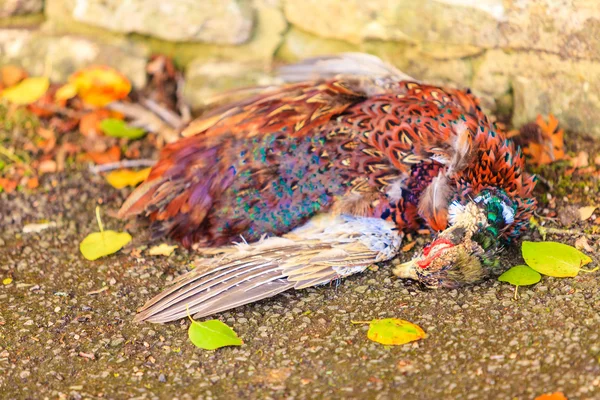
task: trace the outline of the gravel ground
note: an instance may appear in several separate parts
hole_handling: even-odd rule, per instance
[[[385,266],[344,281],[341,285],[286,293],[275,298],[216,315],[238,332],[245,345],[212,351],[197,350],[187,339],[188,321],[161,325],[131,323],[136,309],[187,266],[195,256],[179,248],[171,257],[149,257],[135,248],[148,244],[142,223],[118,221],[113,216],[129,190],[110,189],[100,177],[81,172],[43,178],[41,187],[34,193],[0,194],[0,279],[12,277],[13,283],[0,286],[0,398],[23,399],[138,398],[221,399],[236,398],[513,399],[529,399],[546,392],[562,391],[571,399],[600,399],[600,295],[597,272],[570,279],[544,278],[538,285],[520,289],[520,300],[513,300],[513,287],[491,280],[476,286],[450,291],[432,291],[395,279]],[[106,229],[127,229],[134,237],[134,242],[120,253],[93,262],[82,259],[77,246],[85,235],[97,229],[93,208],[102,202]],[[420,325],[430,335],[425,340],[398,347],[385,347],[366,339],[367,325],[353,325],[350,320],[399,317]],[[43,220],[56,222],[59,226],[37,233],[22,233],[23,225]],[[509,250],[501,259],[507,267],[521,262],[517,248]]]

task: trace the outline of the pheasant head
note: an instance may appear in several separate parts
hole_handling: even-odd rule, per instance
[[[443,287],[452,288],[481,280],[500,267],[497,253],[513,239],[519,236],[533,212],[536,203],[532,195],[535,184],[535,177],[527,175],[523,170],[524,159],[520,150],[510,141],[506,140],[503,134],[483,124],[474,138],[475,153],[473,157],[478,161],[469,163],[464,169],[450,177],[444,177],[444,188],[437,188],[441,192],[451,193],[445,196],[448,226],[437,235],[414,259],[397,267],[393,272],[400,277],[418,280],[428,287],[435,288]]]

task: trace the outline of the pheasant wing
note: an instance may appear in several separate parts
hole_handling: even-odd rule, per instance
[[[171,287],[151,300],[140,309],[135,321],[146,321],[162,323],[185,317],[188,313],[202,317],[267,298],[292,288],[299,289],[320,285],[363,271],[371,264],[389,259],[397,254],[402,237],[392,224],[381,219],[343,216],[315,217],[304,226],[281,237],[268,238],[252,244],[240,244],[233,248],[224,249],[224,255],[219,258],[205,260],[193,270],[176,280]]]

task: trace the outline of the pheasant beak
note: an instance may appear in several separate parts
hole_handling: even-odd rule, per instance
[[[459,222],[439,233],[432,243],[426,246],[420,254],[407,262],[399,265],[393,270],[394,274],[401,278],[407,278],[417,280],[431,288],[448,287],[455,287],[481,279],[483,274],[478,256],[483,251],[478,244],[471,239],[478,226],[477,222],[483,217],[472,205],[466,208],[471,211],[460,218]]]

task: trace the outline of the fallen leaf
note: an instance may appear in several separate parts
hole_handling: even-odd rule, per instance
[[[100,126],[103,132],[107,135],[112,137],[132,139],[132,140],[142,138],[146,133],[145,129],[132,127],[122,120],[113,118],[109,118],[101,121]]]
[[[175,245],[169,245],[165,243],[160,244],[149,249],[148,254],[154,256],[160,255],[165,256],[170,256],[173,252],[179,246]]]
[[[538,396],[533,400],[568,400],[566,396],[561,392],[555,392],[553,393],[548,393]]]
[[[85,136],[96,136],[102,134],[101,121],[108,118],[122,118],[121,114],[112,111],[107,109],[102,108],[94,110],[84,115],[80,120],[79,125],[79,129],[81,133]]]
[[[13,281],[13,279],[9,277],[10,278],[7,278],[3,279],[2,283],[4,284],[2,285],[8,285],[12,283]]]
[[[401,249],[403,252],[407,252],[411,250],[416,245],[416,241],[412,241],[401,248]]]
[[[189,326],[188,333],[190,340],[196,347],[207,350],[213,350],[227,346],[239,346],[243,344],[242,340],[237,335],[229,326],[218,320],[211,320],[202,322],[192,321],[191,325]]]
[[[53,160],[45,160],[40,162],[37,168],[38,173],[42,175],[46,173],[53,173],[57,171],[57,163]]]
[[[571,166],[575,168],[580,168],[587,167],[589,164],[589,155],[588,153],[584,151],[580,151],[575,157],[571,159]]]
[[[595,206],[586,206],[578,209],[580,220],[583,221],[589,219],[593,214],[597,207]]]
[[[23,68],[13,65],[6,65],[1,67],[0,71],[0,75],[2,84],[6,87],[10,87],[15,85],[27,77],[27,72]]]
[[[38,187],[39,187],[39,179],[36,177],[32,177],[28,179],[26,185],[28,189],[34,189]]]
[[[589,244],[586,237],[582,236],[575,241],[575,248],[579,250],[584,250],[588,252],[593,252],[593,249]]]
[[[523,149],[524,154],[528,155],[531,163],[538,165],[548,164],[555,161],[565,158],[564,141],[564,131],[558,127],[558,120],[550,113],[547,124],[542,115],[538,115],[536,122],[540,129],[541,137],[537,140],[530,140]]]
[[[15,180],[13,180],[5,178],[0,178],[0,190],[1,190],[7,193],[11,193],[17,188],[18,182]]]
[[[69,82],[75,86],[79,95],[85,104],[92,106],[97,107],[102,107],[116,100],[125,98],[131,90],[131,84],[126,77],[114,69],[106,66],[93,66],[79,71],[75,73],[69,78]]]
[[[519,286],[524,286],[531,285],[537,283],[541,280],[541,275],[536,271],[530,267],[526,265],[518,265],[509,269],[499,276],[498,280],[502,282],[506,282],[512,285]]]
[[[367,335],[368,339],[386,345],[401,345],[427,337],[427,334],[419,326],[407,321],[395,318],[385,318],[387,319],[373,320],[369,322],[369,329]],[[355,323],[364,323],[362,322],[352,322]]]
[[[86,152],[86,156],[90,158],[94,163],[99,164],[103,164],[115,162],[119,161],[121,157],[121,151],[119,147],[115,145],[106,151],[104,152]]]
[[[104,230],[100,216],[100,212],[99,207],[96,207],[96,216],[100,232],[94,232],[85,237],[80,244],[80,251],[85,258],[89,260],[95,260],[101,257],[115,253],[132,240],[132,238],[130,234],[126,232],[118,232],[110,230]]]
[[[15,86],[2,90],[2,98],[6,99],[14,104],[23,105],[31,104],[41,98],[49,88],[49,81],[47,77],[33,77],[25,79]]]
[[[150,172],[151,168],[147,168],[137,171],[130,170],[128,169],[124,169],[113,171],[107,174],[106,179],[109,184],[115,188],[120,189],[129,186],[134,187],[136,186],[147,178]]]
[[[64,102],[76,96],[78,92],[78,89],[76,85],[71,83],[67,83],[62,86],[56,91],[55,96],[54,96],[57,101]]]
[[[522,254],[525,262],[533,269],[542,274],[555,277],[572,277],[577,276],[582,267],[592,261],[592,259],[572,246],[556,242],[536,242],[524,241],[522,245]]]

